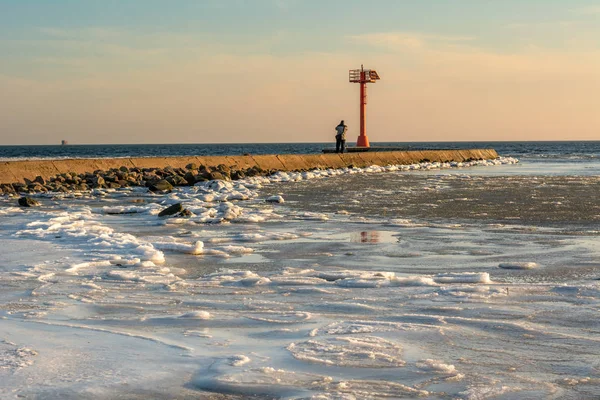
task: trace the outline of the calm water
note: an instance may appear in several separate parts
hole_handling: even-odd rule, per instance
[[[94,158],[172,156],[198,156],[221,155],[260,154],[313,154],[320,153],[324,147],[332,147],[332,143],[269,143],[255,144],[168,144],[102,145],[0,146],[0,160],[16,159],[59,158]],[[372,143],[373,146],[384,146],[403,147],[411,149],[457,149],[480,148],[495,148],[499,154],[532,161],[585,162],[600,160],[600,141],[558,141],[556,142],[386,142]]]

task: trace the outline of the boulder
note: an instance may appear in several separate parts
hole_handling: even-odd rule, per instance
[[[186,186],[188,185],[188,181],[184,178],[179,175],[172,175],[166,178],[166,180],[171,184],[174,186]]]
[[[27,185],[26,185],[22,183],[18,182],[19,183],[13,183],[13,188],[14,188],[16,192],[22,193],[23,192],[27,192]]]
[[[284,199],[282,196],[278,195],[274,195],[267,198],[266,197],[266,202],[273,203],[284,203]]]
[[[108,174],[103,176],[104,179],[106,184],[107,184],[110,182],[115,182],[119,179],[118,178],[115,174],[111,173]]]
[[[188,185],[193,186],[196,182],[196,178],[193,172],[189,171],[187,171],[183,178],[188,182]]]
[[[175,216],[180,217],[192,217],[194,214],[192,212],[187,209],[184,209]]]
[[[100,175],[96,175],[92,178],[92,182],[91,182],[94,187],[98,187],[104,185],[106,183],[104,178]]]
[[[28,186],[29,189],[34,192],[38,192],[47,191],[43,186],[37,183],[36,183]]]
[[[210,180],[228,180],[224,174],[220,172],[216,171],[213,171],[209,173],[207,179]]]
[[[198,169],[198,165],[195,163],[191,163],[187,164],[185,168],[188,170],[196,170]]]
[[[231,178],[232,180],[236,180],[245,178],[245,174],[243,171],[239,170],[232,170],[231,173]]]
[[[0,187],[1,187],[4,194],[15,194],[16,192],[14,187],[10,184],[2,184]]]
[[[23,207],[30,207],[39,206],[40,204],[39,202],[29,197],[22,197],[18,199],[18,204]]]
[[[176,213],[181,213],[184,209],[181,203],[177,203],[161,211],[158,215],[160,217],[168,216],[178,214]]]
[[[170,192],[173,190],[173,186],[167,181],[163,179],[150,185],[149,190],[153,192]]]

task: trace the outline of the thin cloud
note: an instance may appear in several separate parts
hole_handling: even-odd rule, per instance
[[[67,29],[52,27],[40,27],[36,30],[45,37],[56,39],[72,39],[83,40],[112,39],[118,38],[124,35],[125,31],[119,29],[108,27],[92,27],[73,29]]]
[[[435,44],[441,44],[454,45],[458,43],[467,43],[475,40],[475,38],[470,36],[450,36],[427,34],[404,32],[382,32],[348,36],[348,39],[354,43],[365,44],[373,46],[391,48],[408,48],[416,49]]]
[[[578,15],[593,15],[600,14],[600,5],[591,5],[593,6],[579,7],[581,8],[572,9],[571,12]]]
[[[520,31],[534,29],[552,29],[558,27],[564,28],[578,26],[576,25],[581,25],[581,21],[569,20],[562,20],[558,21],[534,22],[512,23],[504,25],[504,28],[512,30],[518,30]]]

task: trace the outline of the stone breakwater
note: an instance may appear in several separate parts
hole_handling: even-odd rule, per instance
[[[217,180],[235,180],[255,176],[267,176],[280,171],[306,171],[318,169],[396,165],[407,165],[425,162],[461,162],[495,159],[499,157],[494,149],[470,149],[466,150],[429,150],[339,154],[217,156],[195,157],[141,158],[45,160],[33,161],[9,161],[0,163],[0,194],[83,191],[99,188],[118,188],[132,186],[144,186],[155,192],[168,192],[175,186],[190,186],[202,181]]]

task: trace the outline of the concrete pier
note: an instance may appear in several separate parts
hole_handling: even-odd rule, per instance
[[[214,156],[180,157],[117,158],[109,159],[75,159],[20,161],[8,161],[0,162],[0,184],[7,184],[23,182],[25,178],[32,180],[38,176],[47,179],[58,174],[74,172],[78,174],[100,170],[107,170],[124,166],[128,168],[164,168],[169,166],[175,168],[182,168],[191,163],[212,167],[222,164],[232,168],[245,169],[257,166],[265,170],[280,171],[304,170],[318,168],[342,168],[350,166],[363,167],[374,165],[382,166],[418,163],[424,161],[440,162],[453,161],[459,162],[476,159],[494,159],[499,156],[494,149],[466,149],[462,150],[383,151],[336,154],[299,154],[269,155]]]

